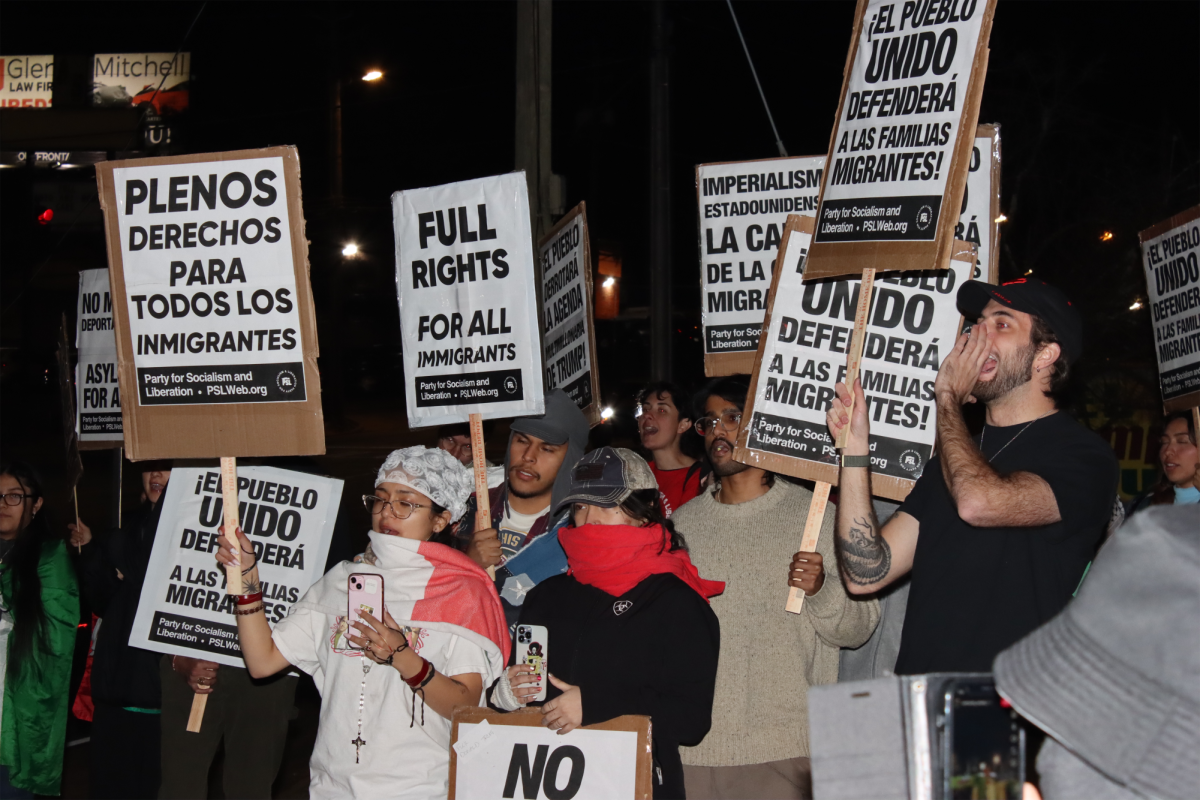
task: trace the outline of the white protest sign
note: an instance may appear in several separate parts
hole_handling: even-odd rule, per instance
[[[454,782],[455,800],[490,800],[501,797],[561,797],[576,800],[603,800],[637,797],[638,733],[630,731],[576,729],[563,737],[541,726],[490,725],[485,719],[479,724],[459,723]]]
[[[834,383],[844,380],[861,281],[836,278],[804,281],[804,266],[811,239],[806,232],[790,230],[760,364],[735,457],[745,463],[756,463],[797,476],[836,484],[836,452],[824,417],[835,395]],[[934,382],[942,360],[954,343],[962,319],[956,307],[956,290],[974,271],[974,254],[969,246],[957,253],[948,270],[879,273],[873,288],[860,376],[867,398],[871,427],[870,453],[876,494],[903,497],[931,458],[936,429]],[[782,464],[777,457],[793,460]]]
[[[702,324],[706,371],[709,376],[748,371],[758,344],[776,252],[788,213],[815,216],[825,160],[823,156],[702,164],[696,166],[702,299]]]
[[[977,263],[973,278],[995,284],[997,280],[998,268],[1000,197],[1000,133],[998,125],[978,125],[973,148],[959,222],[955,229],[955,238],[974,243],[977,247]]]
[[[598,369],[595,358],[595,347],[590,248],[585,206],[582,202],[564,216],[542,240],[539,246],[543,302],[545,387],[548,392],[560,387],[586,415],[592,425],[600,422]]]
[[[223,504],[219,468],[188,468],[173,469],[163,508],[128,644],[151,651],[202,658],[231,666],[244,666],[238,641],[234,596],[225,593],[225,572],[214,559],[222,540],[217,529],[222,523]],[[322,576],[343,488],[342,480],[274,468],[240,466],[238,472],[240,525],[252,542],[262,583],[267,622],[273,625],[286,616],[291,606]]]
[[[1173,411],[1200,406],[1200,257],[1200,206],[1196,206],[1142,232],[1140,236],[1160,381],[1165,411]]]
[[[301,329],[283,157],[128,166],[113,169],[119,250],[138,391],[135,400],[141,405],[301,402],[307,400]]]
[[[115,332],[112,310],[112,302],[107,268],[80,271],[76,340],[78,359],[76,370],[76,431],[80,443],[114,443],[118,447],[123,441],[123,433]]]
[[[471,412],[489,418],[544,414],[542,362],[535,283],[537,279],[531,237],[528,195],[523,171],[504,175],[394,193],[392,199],[396,249],[396,270],[409,426],[413,428],[467,421]]]

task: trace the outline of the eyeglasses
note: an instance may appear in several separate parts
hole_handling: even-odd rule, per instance
[[[392,501],[385,500],[375,495],[363,495],[362,499],[365,509],[373,515],[381,515],[385,507],[389,510],[394,517],[401,520],[408,519],[417,508],[429,508],[430,506],[402,500]]]
[[[741,412],[735,411],[726,411],[716,418],[708,416],[703,417],[695,422],[695,430],[702,436],[707,436],[709,432],[715,430],[717,422],[720,421],[725,430],[736,431],[740,424],[742,416]]]
[[[19,493],[11,493],[2,495],[4,503],[9,506],[19,506],[27,499],[36,499],[36,495]]]

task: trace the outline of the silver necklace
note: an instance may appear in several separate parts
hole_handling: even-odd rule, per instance
[[[1028,423],[1015,435],[996,452],[992,456],[987,458],[989,464],[997,457],[1023,433],[1033,424],[1043,418],[1049,415],[1055,411],[1053,410],[1033,420]],[[981,432],[980,447],[981,454],[982,454],[984,439],[986,432],[987,426],[986,424]]]
[[[371,663],[364,654],[361,656],[362,660],[363,676],[360,691],[360,695],[358,707],[358,730],[356,739],[349,742],[356,747],[356,764],[359,763],[359,754],[360,748],[366,744],[361,735],[363,726],[363,721],[365,701],[365,686],[368,674],[371,668]]]

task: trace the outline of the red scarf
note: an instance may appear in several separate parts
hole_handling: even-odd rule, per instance
[[[725,590],[725,582],[702,579],[686,551],[670,551],[670,537],[660,524],[644,527],[590,524],[579,527],[564,527],[559,533],[559,540],[567,556],[570,572],[580,583],[596,587],[617,598],[626,593],[652,574],[670,573],[681,579],[707,600]]]

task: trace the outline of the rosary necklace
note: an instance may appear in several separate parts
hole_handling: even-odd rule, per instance
[[[1017,438],[1036,422],[1055,412],[1057,409],[1052,410],[1033,420],[1028,423],[995,453],[986,459],[990,463]],[[986,432],[987,426],[986,424],[981,432],[980,447],[981,455]]]
[[[356,764],[359,763],[359,749],[367,743],[361,738],[363,723],[365,699],[365,686],[368,672],[370,671],[371,663],[369,659],[364,655],[362,659],[363,676],[360,691],[360,695],[358,707],[358,731],[356,739],[349,742],[356,747]]]

